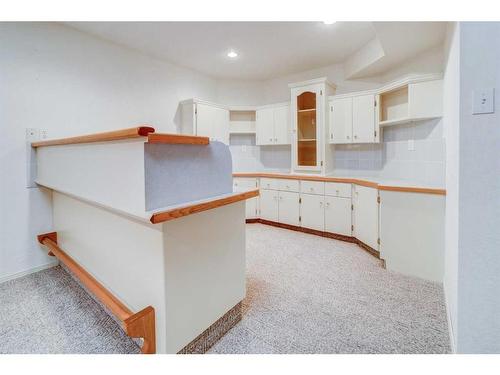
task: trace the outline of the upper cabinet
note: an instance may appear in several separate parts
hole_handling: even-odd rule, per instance
[[[256,113],[256,145],[290,145],[290,107],[288,103],[284,103],[257,108]]]
[[[377,104],[375,94],[366,94],[364,95],[333,97],[329,103],[329,131],[328,142],[334,144],[361,143],[374,143],[379,142],[379,134],[378,123],[375,115]]]
[[[380,143],[380,127],[401,124],[415,121],[441,117],[443,104],[443,91],[441,75],[427,75],[413,76],[394,82],[376,90],[339,95],[330,97],[329,103],[329,126],[328,143],[333,144],[366,143]]]
[[[191,134],[201,136],[208,136],[212,140],[219,141],[229,145],[229,110],[221,106],[211,103],[191,99],[181,103],[181,133],[186,134]]]
[[[387,126],[400,124],[415,121],[442,117],[443,99],[443,83],[442,79],[432,79],[416,78],[405,82],[396,83],[380,91],[378,100],[380,104],[377,115],[380,126]]]
[[[324,174],[330,171],[333,166],[328,166],[326,160],[330,161],[330,149],[326,147],[328,135],[328,116],[326,116],[327,104],[327,96],[334,93],[335,88],[324,78],[289,85],[291,89],[292,138],[292,162],[295,172]]]

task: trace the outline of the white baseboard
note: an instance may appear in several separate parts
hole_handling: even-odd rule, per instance
[[[448,327],[449,335],[451,350],[453,354],[456,354],[456,345],[455,341],[454,336],[453,326],[451,318],[451,314],[448,301],[447,292],[446,294],[447,289],[444,280],[443,281],[443,291],[445,299],[445,304],[446,312]]]
[[[4,282],[19,278],[27,275],[33,273],[46,269],[53,267],[59,264],[59,263],[57,259],[55,260],[45,264],[22,271],[9,275],[0,277],[0,284]]]

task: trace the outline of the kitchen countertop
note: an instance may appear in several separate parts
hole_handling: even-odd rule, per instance
[[[446,195],[446,191],[444,187],[440,186],[426,184],[404,180],[390,179],[373,176],[363,176],[331,175],[320,176],[296,174],[280,171],[262,171],[260,172],[243,172],[233,173],[233,177],[262,177],[288,179],[311,180],[316,181],[349,183],[376,188],[380,190],[410,192]]]

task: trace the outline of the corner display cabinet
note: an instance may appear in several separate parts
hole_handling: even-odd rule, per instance
[[[327,104],[328,96],[335,94],[335,86],[328,82],[326,78],[320,78],[308,81],[290,84],[291,92],[292,136],[292,161],[294,172],[303,174],[324,175],[333,170],[333,164],[329,165],[334,159],[330,157],[333,150],[326,140],[328,139],[328,128]]]

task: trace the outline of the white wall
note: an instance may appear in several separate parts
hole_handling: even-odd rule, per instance
[[[458,214],[458,268],[457,351],[463,353],[500,353],[500,241],[500,45],[500,22],[466,23],[460,24],[460,100]],[[495,114],[472,115],[472,103],[473,91],[486,88],[495,88]]]
[[[445,234],[445,268],[443,286],[446,299],[447,311],[451,330],[452,344],[456,350],[457,334],[457,296],[458,248],[458,213],[459,191],[458,181],[459,177],[459,119],[460,97],[460,25],[456,23],[450,23],[447,30],[445,49],[447,56],[444,77],[444,87],[443,116],[446,145],[446,186],[447,190],[446,201]]]
[[[2,133],[0,144],[0,280],[51,261],[39,247],[35,239],[36,234],[52,229],[50,194],[37,189],[26,189],[26,157],[25,128],[30,127],[48,130],[49,137],[60,137],[130,127],[146,123],[155,127],[158,131],[175,132],[179,117],[177,105],[180,100],[192,97],[198,97],[216,101],[217,85],[213,79],[180,67],[159,61],[58,24],[44,23],[0,23],[0,102],[2,106],[0,117]]]

